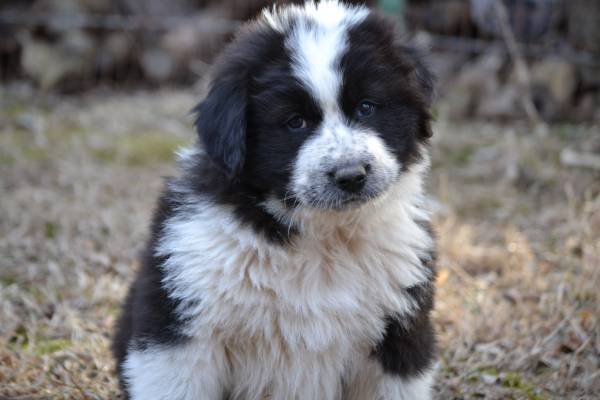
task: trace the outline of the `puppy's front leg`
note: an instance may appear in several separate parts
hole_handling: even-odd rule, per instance
[[[358,361],[348,379],[347,392],[344,398],[348,400],[362,400],[366,399],[389,400],[429,400],[431,396],[431,388],[433,381],[433,367],[435,360],[435,339],[428,312],[431,307],[431,301],[419,293],[419,298],[426,299],[420,302],[421,308],[413,314],[399,314],[388,317],[385,333],[381,341],[366,358]]]
[[[422,372],[415,376],[409,377],[403,377],[397,374],[385,372],[380,363],[376,360],[371,358],[363,360],[359,368],[345,386],[343,400],[363,400],[367,399],[378,400],[431,400],[431,387],[433,383],[434,373],[434,369],[429,369]]]
[[[435,358],[435,339],[429,315],[431,300],[423,288],[418,293],[416,287],[413,294],[419,294],[414,298],[420,298],[421,309],[413,314],[397,315],[388,318],[385,335],[375,350],[374,355],[379,365],[384,372],[379,382],[379,395],[382,400],[427,400],[431,398],[431,388],[433,381],[433,366]]]
[[[142,348],[129,350],[123,369],[127,391],[131,400],[223,400],[228,380],[228,370],[223,349],[194,341],[185,344],[169,345],[147,345]]]
[[[433,370],[429,370],[417,376],[408,378],[403,378],[392,375],[387,375],[383,376],[379,383],[379,388],[378,399],[383,400],[431,400],[431,389],[433,382]]]

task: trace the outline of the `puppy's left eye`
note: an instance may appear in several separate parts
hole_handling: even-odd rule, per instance
[[[373,115],[375,112],[376,107],[374,103],[367,101],[362,101],[358,106],[355,112],[356,113],[356,117],[360,119],[368,117]]]
[[[307,124],[306,120],[301,116],[299,115],[293,115],[286,123],[286,124],[289,130],[294,131],[301,131],[307,128]]]

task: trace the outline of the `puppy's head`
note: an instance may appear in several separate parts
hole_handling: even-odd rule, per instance
[[[343,209],[357,206],[385,192],[422,157],[423,146],[430,136],[428,107],[432,94],[432,78],[415,51],[399,43],[393,23],[363,7],[348,6],[339,1],[324,1],[317,4],[309,2],[302,6],[292,6],[266,11],[259,20],[246,27],[228,48],[217,64],[209,93],[198,109],[197,129],[206,151],[213,162],[230,179],[243,184],[265,198],[274,196],[288,205],[324,209]]]

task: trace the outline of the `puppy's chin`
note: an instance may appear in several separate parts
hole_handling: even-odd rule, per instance
[[[352,194],[326,193],[321,196],[315,196],[301,200],[298,204],[303,207],[314,210],[338,212],[356,210],[370,203],[379,197],[383,193],[377,192],[366,192],[364,193]]]
[[[282,213],[287,213],[302,210],[323,213],[331,212],[335,213],[356,210],[381,201],[391,189],[393,183],[383,188],[368,188],[356,193],[349,193],[339,190],[308,190],[304,192],[288,194],[285,198],[272,199],[267,202],[269,205],[269,210],[278,210],[277,214]],[[274,207],[275,203],[279,206]]]

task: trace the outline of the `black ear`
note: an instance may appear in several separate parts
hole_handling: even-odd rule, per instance
[[[246,119],[247,97],[247,83],[243,72],[230,70],[221,72],[214,81],[205,100],[194,109],[197,114],[195,125],[201,141],[209,157],[219,167],[230,177],[238,175],[244,164],[246,152]]]
[[[423,100],[424,100],[428,108],[431,104],[435,96],[435,77],[427,65],[423,52],[415,47],[400,45],[399,50],[402,58],[408,62],[411,70],[411,77],[419,90]]]
[[[430,108],[435,96],[435,77],[428,67],[422,52],[418,48],[400,44],[397,47],[397,53],[404,62],[409,79],[410,84],[416,89],[415,91],[418,101],[421,105],[422,113],[419,124],[419,133],[420,137],[426,140],[430,138],[433,134],[431,127],[431,117]]]

